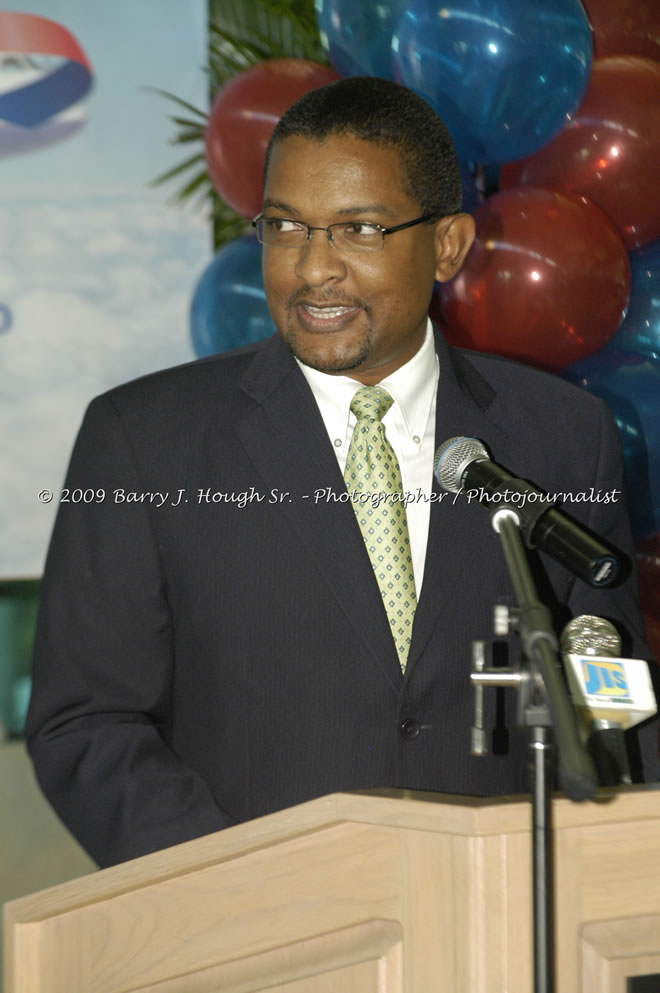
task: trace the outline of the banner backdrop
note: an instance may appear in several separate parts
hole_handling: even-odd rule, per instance
[[[149,182],[191,153],[168,144],[174,129],[167,118],[179,109],[154,90],[166,90],[202,109],[207,105],[205,65],[207,44],[205,0],[113,0],[113,4],[89,0],[14,0],[11,11],[0,10],[0,475],[2,479],[2,510],[0,514],[0,580],[40,575],[69,453],[86,405],[93,396],[123,381],[194,358],[189,336],[189,312],[193,288],[211,256],[211,229],[201,211],[169,204],[177,184],[153,188]]]

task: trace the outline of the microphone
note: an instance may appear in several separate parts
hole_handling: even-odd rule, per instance
[[[570,691],[576,706],[587,748],[596,766],[600,785],[608,786],[632,782],[631,778],[624,731],[656,713],[657,709],[647,662],[639,659],[623,659],[618,657],[621,650],[621,640],[614,626],[602,617],[582,615],[568,622],[562,632],[560,646]]]
[[[564,514],[550,505],[553,499],[525,480],[518,479],[490,459],[488,450],[482,442],[475,438],[457,437],[446,441],[435,451],[434,472],[440,486],[446,491],[458,493],[465,489],[468,502],[474,499],[480,502],[490,503],[515,514],[528,547],[540,549],[566,567],[570,571],[593,587],[607,587],[617,582],[623,564],[622,555]]]

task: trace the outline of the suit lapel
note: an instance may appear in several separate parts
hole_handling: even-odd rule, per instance
[[[266,487],[290,492],[292,502],[284,501],[280,506],[291,528],[304,543],[313,562],[328,584],[330,595],[334,595],[344,616],[340,622],[350,624],[366,650],[396,689],[401,679],[399,665],[380,594],[352,506],[349,502],[315,501],[315,493],[320,489],[338,495],[345,491],[345,485],[319,410],[307,383],[285,345],[276,338],[270,340],[257,354],[243,380],[242,387],[258,403],[236,424],[236,432]]]
[[[328,584],[329,590],[367,652],[397,691],[401,683],[400,669],[382,601],[351,503],[314,500],[314,493],[321,488],[338,495],[346,489],[320,413],[311,391],[287,347],[275,336],[258,351],[241,385],[257,404],[237,422],[236,431],[248,455],[267,488],[290,492],[292,501],[280,504],[291,528],[304,543],[313,562]],[[437,624],[452,625],[463,610],[457,596],[456,570],[478,573],[483,544],[475,538],[475,528],[484,532],[478,521],[487,522],[486,513],[442,491],[434,479],[424,579],[414,623],[413,638],[406,673],[411,673]],[[440,379],[436,409],[435,448],[451,437],[475,436],[491,444],[496,451],[501,450],[503,432],[488,413],[496,394],[463,355],[450,349],[441,334],[436,333],[436,348],[440,362]]]
[[[432,503],[423,585],[415,617],[413,637],[407,669],[407,673],[412,671],[437,624],[452,627],[465,610],[457,598],[459,589],[464,589],[464,584],[457,582],[458,574],[479,574],[483,545],[475,533],[490,527],[484,510],[467,504],[465,499],[443,491],[434,477],[433,492],[437,502]],[[440,362],[440,377],[436,410],[435,447],[454,437],[473,436],[490,442],[497,451],[501,432],[497,424],[486,413],[495,397],[494,391],[461,354],[453,352],[440,334],[436,332],[436,348]],[[466,632],[466,652],[468,647],[469,632]]]

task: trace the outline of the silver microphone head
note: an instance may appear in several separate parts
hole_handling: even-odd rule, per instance
[[[445,441],[436,451],[434,459],[434,473],[441,487],[448,492],[458,493],[461,488],[463,475],[467,466],[473,462],[490,458],[488,450],[478,439],[463,437],[456,437]]]
[[[561,635],[560,645],[561,653],[565,655],[571,654],[591,656],[618,657],[621,651],[621,639],[615,627],[607,620],[598,616],[590,615],[580,615],[569,622],[564,628]]]

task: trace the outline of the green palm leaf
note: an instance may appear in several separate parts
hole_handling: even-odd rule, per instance
[[[211,101],[226,82],[243,69],[267,59],[290,57],[304,58],[324,64],[329,64],[318,33],[313,0],[209,0],[209,51],[207,69]],[[216,248],[250,230],[250,224],[234,212],[216,193],[205,166],[204,134],[209,114],[167,91],[155,90],[187,112],[187,117],[180,114],[169,117],[176,129],[170,141],[172,145],[200,146],[198,152],[154,179],[151,185],[160,185],[175,179],[185,178],[185,184],[174,194],[173,201],[177,203],[191,202],[210,211]]]

